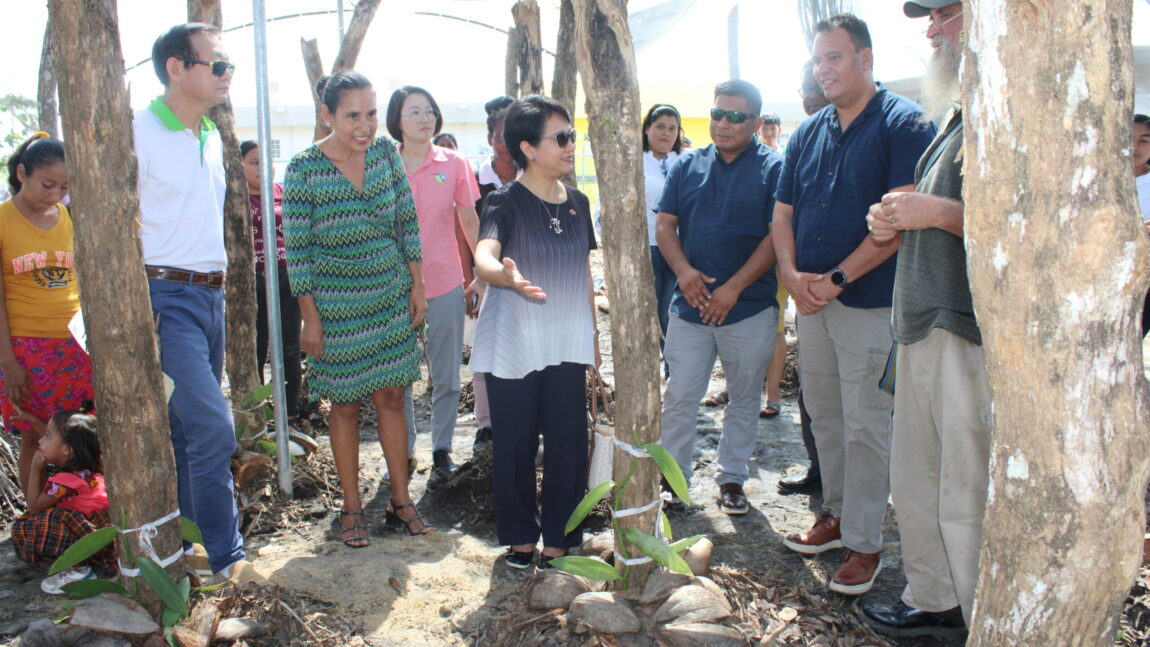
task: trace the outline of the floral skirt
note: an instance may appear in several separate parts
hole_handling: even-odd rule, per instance
[[[18,404],[26,411],[45,421],[60,411],[68,409],[79,409],[83,402],[94,398],[92,368],[89,356],[72,337],[60,338],[46,338],[13,336],[11,342],[16,358],[28,373],[28,393],[23,402]],[[0,409],[6,430],[27,431],[31,428],[27,423],[13,420],[15,411],[4,389],[0,387]]]

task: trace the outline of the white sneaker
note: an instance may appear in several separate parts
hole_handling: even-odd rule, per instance
[[[41,590],[45,593],[53,595],[64,594],[62,587],[66,584],[77,581],[91,579],[96,577],[90,567],[80,567],[78,568],[68,568],[47,577],[41,583]]]

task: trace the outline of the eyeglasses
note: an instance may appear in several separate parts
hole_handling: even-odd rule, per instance
[[[574,144],[577,138],[577,132],[574,128],[568,130],[560,131],[554,134],[542,137],[542,139],[555,139],[557,145],[561,148],[565,148],[569,143]]]
[[[959,11],[959,12],[945,19],[938,23],[935,22],[933,17],[929,18],[928,27],[921,33],[925,34],[929,33],[933,29],[937,29],[941,30],[946,24],[963,15],[964,11]]]
[[[746,119],[754,119],[758,117],[758,114],[747,113],[730,110],[725,111],[718,108],[711,108],[710,113],[711,120],[720,121],[725,117],[729,123],[735,125],[743,123]]]
[[[181,58],[180,60],[186,63],[204,65],[210,68],[212,75],[218,77],[222,77],[228,73],[234,73],[236,66],[228,61],[223,60],[207,61],[195,59],[185,59]]]
[[[431,120],[435,121],[438,117],[438,112],[433,109],[428,109],[424,110],[418,109],[413,109],[404,114],[414,121]]]

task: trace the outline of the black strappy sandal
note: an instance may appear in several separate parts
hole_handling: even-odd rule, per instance
[[[386,524],[393,529],[404,528],[410,536],[426,535],[435,532],[435,528],[427,523],[422,516],[416,509],[414,503],[398,505],[391,501],[386,512]],[[407,508],[411,508],[416,514],[408,519],[403,519],[398,515],[398,511]],[[420,525],[413,531],[412,524],[419,523]]]
[[[370,542],[365,521],[365,514],[363,509],[354,511],[340,510],[340,517],[341,526],[340,535],[341,541],[347,546],[351,548],[363,548],[368,546]],[[351,516],[360,518],[358,522],[349,527],[343,527],[343,522],[346,516]],[[349,537],[343,537],[349,532],[354,533]],[[361,535],[359,531],[363,531]]]

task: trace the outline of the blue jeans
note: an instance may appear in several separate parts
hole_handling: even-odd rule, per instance
[[[197,524],[202,533],[212,570],[217,572],[244,558],[243,543],[238,527],[230,460],[236,445],[231,409],[220,389],[223,365],[225,328],[222,289],[155,279],[148,279],[153,312],[156,320],[163,372],[175,383],[168,410],[177,471],[180,512]]]

